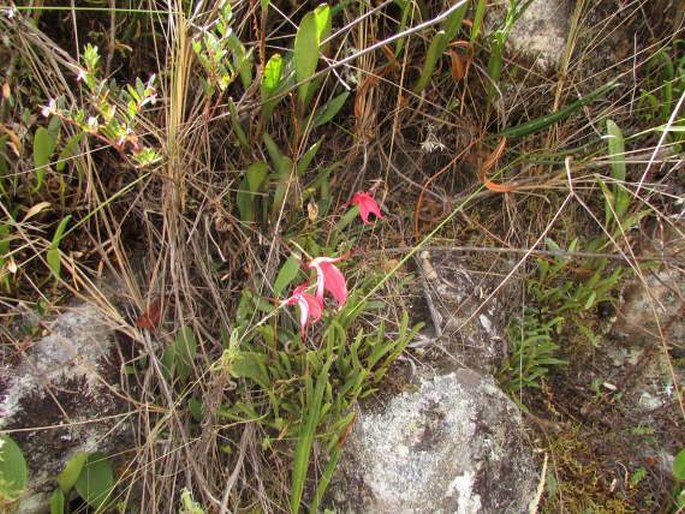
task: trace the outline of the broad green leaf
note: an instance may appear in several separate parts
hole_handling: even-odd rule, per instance
[[[260,190],[269,170],[269,166],[263,161],[257,161],[249,166],[246,172],[246,178],[249,190],[254,193]]]
[[[43,127],[39,127],[34,135],[33,148],[33,156],[37,179],[35,190],[39,190],[42,186],[44,176],[46,167],[49,165],[50,159],[55,149],[56,139],[51,135],[47,129]]]
[[[614,179],[624,181],[626,176],[626,165],[624,157],[624,140],[622,132],[616,123],[609,118],[606,123],[607,125],[607,137],[609,156],[611,160],[612,176]]]
[[[321,146],[323,139],[322,137],[321,139],[312,145],[299,160],[297,164],[297,170],[299,176],[306,172]]]
[[[71,218],[71,214],[62,219],[56,230],[46,254],[46,260],[49,268],[56,279],[60,279],[61,265],[61,261],[59,247],[62,238],[67,225]]]
[[[312,124],[312,128],[316,128],[331,121],[338,113],[345,103],[350,93],[346,91],[335,97],[321,108],[316,115]]]
[[[229,100],[228,105],[230,116],[231,125],[240,143],[245,150],[250,150],[251,146],[248,141],[245,131],[242,126],[241,122],[234,104],[232,100]]]
[[[280,175],[291,172],[291,168],[287,166],[287,162],[285,156],[283,155],[275,142],[268,133],[265,132],[262,137],[264,143],[270,158],[273,163],[277,173]]]
[[[72,489],[78,478],[85,463],[88,453],[79,451],[75,453],[67,462],[64,468],[57,477],[57,481],[61,490],[67,494]]]
[[[188,409],[190,413],[194,420],[199,423],[203,421],[204,417],[203,406],[202,401],[194,396],[189,399],[188,404]]]
[[[236,202],[239,212],[240,220],[246,223],[251,223],[255,221],[254,194],[249,191],[249,185],[245,176],[240,184],[240,188],[236,195]]]
[[[65,230],[67,225],[71,218],[71,215],[66,215],[60,222],[54,234],[51,242],[51,246],[58,246],[61,242]]]
[[[300,267],[300,260],[295,255],[291,255],[282,266],[275,280],[273,288],[274,292],[274,296],[279,297],[288,286],[298,275]]]
[[[261,89],[262,101],[266,101],[277,89],[280,83],[284,66],[284,60],[280,54],[274,54],[267,63],[264,69],[262,80]]]
[[[679,451],[675,457],[673,464],[673,474],[676,479],[680,481],[685,481],[685,448]]]
[[[286,199],[286,195],[291,178],[291,173],[293,169],[293,160],[287,157],[283,157],[283,165],[284,171],[279,174],[279,179],[274,194],[271,212],[272,216],[278,215]]]
[[[12,502],[18,498],[26,487],[28,476],[26,463],[22,452],[18,445],[8,435],[0,435],[0,504]]]
[[[56,165],[56,171],[64,171],[67,161],[77,153],[78,146],[85,133],[81,132],[74,136],[69,139],[64,147],[60,153]]]
[[[294,45],[294,63],[296,78],[298,85],[298,100],[300,108],[303,114],[307,106],[311,95],[310,90],[310,81],[315,72],[319,58],[319,43],[317,21],[315,12],[310,12],[303,17],[297,32]]]
[[[50,514],[64,514],[65,510],[65,496],[61,488],[56,488],[51,496],[50,505]]]
[[[75,484],[75,488],[79,495],[92,507],[98,511],[103,511],[106,504],[111,494],[114,484],[114,477],[112,465],[108,458],[100,452],[96,452],[88,455],[80,474]]]
[[[331,11],[329,6],[325,3],[318,6],[314,11],[314,15],[316,23],[317,35],[317,39],[319,44],[330,35],[332,26]]]
[[[436,65],[446,44],[446,36],[445,31],[438,31],[435,35],[429,47],[421,74],[414,88],[415,93],[421,93],[426,88],[429,83]]]
[[[607,121],[607,139],[609,155],[611,162],[611,171],[612,177],[617,181],[623,182],[626,178],[626,172],[625,151],[624,138],[622,132],[616,123],[609,119]],[[627,191],[623,188],[621,184],[615,184],[613,188],[613,205],[616,217],[617,224],[621,224],[629,206],[630,201],[630,197]]]
[[[268,373],[266,367],[266,356],[260,353],[252,352],[245,352],[239,351],[231,361],[229,372],[234,378],[247,378],[251,379],[263,387],[268,387],[269,382]]]
[[[46,260],[49,268],[55,279],[59,280],[61,276],[61,260],[60,255],[59,248],[55,247],[50,247],[47,251],[46,256]]]
[[[183,326],[178,332],[174,343],[175,349],[175,360],[176,372],[179,379],[184,380],[188,378],[192,370],[193,363],[197,353],[197,343],[192,328],[188,326]]]
[[[59,137],[62,122],[60,118],[56,116],[52,116],[48,124],[47,130],[52,140],[55,144]]]

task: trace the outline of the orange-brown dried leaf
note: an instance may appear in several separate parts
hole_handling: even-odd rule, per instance
[[[138,318],[135,323],[138,328],[150,331],[154,331],[158,327],[161,320],[162,306],[162,299],[157,297]]]

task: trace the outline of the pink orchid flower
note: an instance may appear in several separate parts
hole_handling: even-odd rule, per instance
[[[335,299],[340,306],[345,303],[348,295],[345,279],[342,272],[333,264],[343,259],[343,257],[334,258],[326,257],[319,257],[311,260],[308,265],[308,269],[315,269],[317,275],[316,284],[317,282],[316,298],[322,306],[323,304],[324,290],[328,291]]]
[[[374,214],[377,219],[382,219],[380,208],[377,202],[369,192],[357,192],[352,197],[349,203],[351,205],[358,205],[360,216],[364,224],[369,224],[369,215]]]
[[[310,320],[310,319],[315,322],[321,318],[322,312],[322,304],[311,294],[307,292],[308,286],[307,284],[303,284],[294,288],[292,295],[287,299],[283,301],[283,305],[298,305],[300,312],[300,322],[302,339],[304,338],[306,331],[306,327]]]

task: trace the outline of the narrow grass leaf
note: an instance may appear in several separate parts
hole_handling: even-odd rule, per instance
[[[429,47],[421,74],[414,88],[415,93],[421,93],[427,86],[431,78],[437,62],[441,55],[446,43],[446,36],[445,31],[442,30],[436,33]]]
[[[305,410],[298,436],[293,465],[291,492],[291,513],[297,514],[299,511],[309,466],[310,457],[322,405],[323,394],[328,383],[328,372],[333,361],[331,356],[321,369],[316,381],[316,386],[312,388],[310,378],[307,389]]]
[[[511,138],[527,136],[565,119],[586,105],[594,101],[608,93],[619,85],[617,82],[611,82],[598,88],[587,95],[555,112],[535,119],[505,130],[501,132],[498,136]]]
[[[476,7],[470,34],[470,42],[473,44],[480,34],[483,24],[485,14],[486,6],[486,0],[478,0]]]
[[[462,25],[464,17],[467,11],[469,4],[468,0],[464,4],[449,15],[444,24],[444,30],[446,37],[446,45],[455,39],[456,36]]]

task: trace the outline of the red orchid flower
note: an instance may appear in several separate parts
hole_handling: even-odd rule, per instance
[[[358,205],[360,216],[364,224],[369,224],[369,215],[374,214],[377,219],[382,219],[380,208],[373,196],[368,192],[357,192],[352,197],[349,203],[351,205]]]
[[[292,295],[287,299],[283,301],[283,305],[298,305],[300,310],[300,321],[302,338],[304,338],[306,331],[306,327],[310,320],[310,319],[315,322],[321,318],[322,312],[322,304],[311,294],[307,290],[309,286],[307,284],[303,284],[294,288]]]
[[[311,260],[308,265],[308,269],[315,269],[317,276],[316,282],[317,282],[316,298],[322,306],[323,304],[324,290],[328,291],[335,299],[340,306],[344,304],[348,295],[345,279],[342,272],[333,264],[343,259],[343,257],[334,258],[326,257],[319,257]]]

